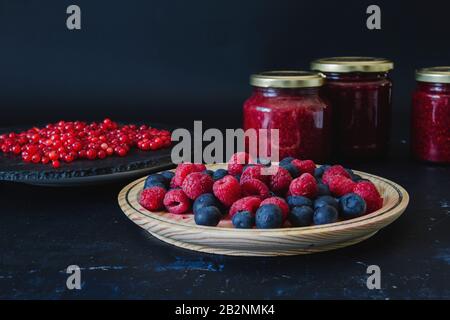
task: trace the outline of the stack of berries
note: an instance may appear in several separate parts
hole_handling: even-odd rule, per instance
[[[165,209],[173,214],[184,214],[193,212],[196,224],[215,227],[223,219],[230,219],[235,228],[279,228],[285,226],[301,227],[325,224],[358,217],[380,209],[383,204],[383,200],[374,184],[340,165],[324,165],[317,167],[313,161],[290,158],[283,159],[277,166],[273,166],[270,171],[264,169],[272,165],[264,161],[253,162],[247,153],[235,153],[230,160],[227,169],[209,170],[202,164],[185,163],[178,165],[174,173],[169,171],[147,177],[140,201],[142,206],[152,211]],[[275,172],[269,175],[265,172]]]
[[[102,159],[114,155],[122,157],[127,155],[131,148],[135,146],[141,150],[157,150],[171,145],[171,133],[166,130],[161,130],[144,125],[138,126],[133,124],[121,125],[107,118],[100,122],[87,123],[79,121],[70,122],[62,121],[53,124],[49,124],[42,128],[35,127],[23,132],[3,134],[0,135],[0,151],[20,156],[24,162],[39,163],[45,164],[51,163],[54,168],[60,167],[61,161],[69,163],[79,159],[87,159],[91,160]]]

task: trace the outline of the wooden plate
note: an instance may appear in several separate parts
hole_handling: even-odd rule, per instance
[[[364,178],[370,179],[377,187],[384,199],[384,203],[382,208],[370,214],[357,218],[325,225],[297,228],[261,229],[237,229],[233,228],[230,220],[223,219],[217,227],[199,226],[195,224],[192,214],[182,215],[176,215],[165,212],[151,212],[142,207],[138,201],[140,193],[143,188],[145,177],[131,183],[121,190],[118,197],[119,205],[131,221],[143,228],[157,238],[173,245],[192,250],[216,254],[243,256],[273,256],[306,254],[330,250],[348,246],[362,241],[370,237],[399,217],[405,210],[409,201],[409,196],[405,189],[393,182],[383,178],[362,172],[354,171]],[[213,170],[226,167],[225,165],[211,165],[207,167]]]

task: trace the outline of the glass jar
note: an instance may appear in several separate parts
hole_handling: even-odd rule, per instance
[[[319,73],[299,71],[271,71],[252,75],[249,82],[253,87],[253,93],[245,102],[243,108],[243,122],[244,130],[251,129],[279,129],[279,159],[289,156],[305,159],[310,159],[320,162],[328,158],[330,151],[331,117],[331,108],[319,95],[319,90],[323,83],[323,78]],[[267,143],[267,150],[270,150],[271,144],[269,139]]]
[[[334,146],[337,157],[347,159],[366,159],[382,156],[387,153],[390,134],[391,111],[392,99],[391,101],[392,84],[388,73],[393,67],[393,63],[387,59],[364,57],[337,57],[316,60],[312,62],[311,69],[319,71],[325,75],[326,79],[323,89],[324,96],[328,99],[333,108]]]
[[[416,72],[417,87],[413,94],[411,136],[413,154],[417,159],[427,161],[439,163],[450,163],[450,67],[434,67],[421,69]]]

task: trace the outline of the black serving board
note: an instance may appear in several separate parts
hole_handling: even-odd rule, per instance
[[[56,169],[49,164],[36,164],[23,162],[20,156],[0,153],[0,181],[12,181],[38,185],[56,186],[65,185],[69,186],[87,184],[105,183],[121,179],[129,179],[137,177],[153,171],[157,171],[174,167],[171,161],[171,148],[167,148],[154,151],[142,151],[136,148],[132,148],[126,157],[113,156],[98,160],[77,160],[71,163],[67,163],[61,162],[61,166]],[[19,132],[25,128],[6,128],[0,129],[0,133],[9,132]],[[153,127],[166,129],[173,131],[173,127],[165,125],[152,124]]]

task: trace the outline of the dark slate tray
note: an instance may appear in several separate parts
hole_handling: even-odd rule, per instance
[[[69,164],[62,162],[60,168],[56,169],[49,165],[26,163],[18,156],[0,153],[0,181],[13,181],[39,185],[73,185],[99,183],[108,182],[119,179],[133,178],[149,172],[157,171],[174,167],[171,161],[171,148],[162,149],[154,151],[142,151],[134,147],[126,157],[113,156],[100,160],[77,160]],[[24,128],[3,128],[0,132],[20,131]],[[165,125],[160,125],[152,124],[157,128],[164,128],[172,131],[175,128]]]

